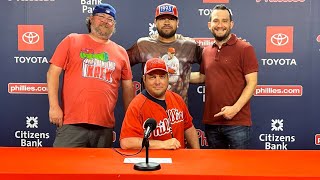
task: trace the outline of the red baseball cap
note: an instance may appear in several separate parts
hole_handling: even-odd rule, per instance
[[[175,53],[175,48],[171,47],[169,49],[168,47],[168,52],[173,53]]]
[[[171,15],[177,18],[178,18],[178,10],[176,6],[168,3],[163,3],[165,4],[162,4],[158,6],[157,6],[155,14],[155,18],[157,18],[159,16],[167,14],[167,15]]]
[[[168,73],[168,67],[166,65],[165,61],[161,59],[157,58],[153,58],[148,60],[147,61],[144,67],[144,74],[147,74],[155,70],[160,70],[164,71]]]

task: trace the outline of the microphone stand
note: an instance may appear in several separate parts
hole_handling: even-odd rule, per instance
[[[161,167],[159,163],[149,162],[149,142],[148,138],[144,138],[142,144],[142,149],[145,145],[146,149],[146,162],[142,162],[138,163],[135,164],[134,167],[135,170],[144,171],[152,171],[161,169]]]

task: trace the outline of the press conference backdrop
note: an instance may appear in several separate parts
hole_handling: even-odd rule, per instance
[[[135,43],[138,38],[157,33],[153,22],[156,5],[166,2],[178,5],[180,22],[178,32],[186,36],[194,38],[200,45],[205,46],[212,44],[212,36],[207,27],[208,17],[212,8],[218,3],[224,3],[232,9],[235,25],[233,29],[234,33],[250,42],[255,48],[259,64],[259,75],[258,86],[252,99],[252,115],[253,123],[251,145],[251,149],[319,149],[320,139],[320,120],[319,116],[320,88],[320,9],[320,1],[316,0],[172,0],[165,1],[157,0],[56,0],[1,0],[0,5],[0,14],[2,18],[1,39],[1,51],[0,82],[1,86],[0,99],[1,124],[0,129],[0,146],[27,146],[48,147],[52,146],[56,128],[48,122],[48,103],[46,83],[46,75],[49,65],[49,61],[56,47],[65,36],[73,32],[86,33],[85,18],[90,15],[95,4],[102,2],[112,4],[117,10],[117,17],[116,32],[111,39],[127,49]],[[207,148],[207,143],[201,122],[205,89],[203,85],[191,85],[189,92],[189,108],[194,121],[202,148]],[[122,106],[121,94],[115,110],[116,122],[114,145],[119,148],[119,133],[124,114]],[[137,64],[133,69],[136,93],[140,92],[141,67]],[[193,64],[193,71],[198,70],[199,65]]]

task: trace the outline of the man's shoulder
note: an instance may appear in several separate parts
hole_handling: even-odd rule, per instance
[[[235,38],[236,43],[235,44],[239,47],[245,48],[248,47],[252,46],[250,43],[250,42],[240,39],[234,34],[233,35],[234,37],[232,38]]]
[[[184,102],[183,98],[178,94],[170,90],[168,90],[166,91],[167,97],[177,99],[175,100],[180,101]]]
[[[143,43],[148,42],[146,43],[151,42],[153,42],[157,41],[157,36],[155,35],[150,35],[152,36],[140,37],[137,41],[138,45],[139,43]]]
[[[176,34],[177,41],[178,40],[179,40],[189,43],[193,44],[197,44],[195,40],[194,39],[190,37],[184,36],[181,34]]]
[[[136,95],[132,100],[130,104],[134,104],[132,105],[136,107],[137,106],[141,106],[147,98],[146,96],[145,96],[141,93],[140,93]]]
[[[185,36],[181,34],[176,34],[176,37],[178,40],[182,40],[194,42],[196,41],[192,38],[187,36]]]
[[[86,37],[89,35],[87,34],[83,34],[75,33],[71,33],[67,35],[67,37],[74,38],[81,38]]]
[[[116,47],[123,51],[126,51],[126,49],[122,46],[115,42],[111,40],[109,40],[111,44],[112,44]]]
[[[251,44],[248,42],[238,39],[236,45],[243,48],[252,47],[253,47],[252,44]]]
[[[67,43],[74,44],[78,44],[85,43],[88,39],[88,34],[81,34],[75,33],[71,33],[67,35],[63,38],[62,42]]]

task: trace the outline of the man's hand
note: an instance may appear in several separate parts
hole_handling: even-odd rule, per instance
[[[181,145],[179,141],[175,138],[173,138],[163,141],[164,145],[163,149],[177,149],[181,147]]]
[[[59,127],[61,127],[63,124],[63,113],[62,109],[58,106],[59,107],[52,108],[51,107],[49,111],[49,115],[50,123],[51,123]]]
[[[222,108],[220,112],[214,115],[214,117],[217,117],[222,115],[224,118],[229,120],[233,118],[240,110],[233,106],[226,106]]]

